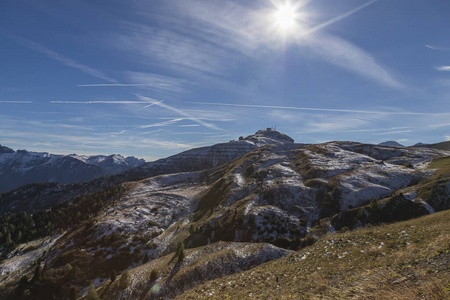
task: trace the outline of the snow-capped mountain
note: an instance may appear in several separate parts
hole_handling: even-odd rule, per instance
[[[59,155],[42,152],[31,152],[24,150],[15,150],[0,145],[0,192],[10,190],[26,184],[38,182],[48,182],[69,183],[89,181],[102,176],[116,174],[125,171],[143,164],[146,161],[133,157],[124,157],[120,155],[108,155],[86,156],[73,154],[69,155]]]

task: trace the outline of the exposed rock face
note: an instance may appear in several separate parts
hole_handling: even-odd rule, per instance
[[[124,157],[120,155],[100,156],[62,155],[58,155],[46,153],[30,152],[23,150],[15,151],[7,147],[0,146],[0,192],[10,190],[29,183],[42,182],[72,183],[89,181],[102,176],[116,174],[138,166],[144,163],[144,160],[133,157]]]

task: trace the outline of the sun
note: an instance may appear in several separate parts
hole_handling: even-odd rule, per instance
[[[297,23],[298,12],[297,11],[297,7],[289,3],[285,3],[285,4],[278,6],[275,11],[273,17],[274,15],[275,26],[276,24],[277,28],[283,32],[287,32],[292,30],[292,29],[296,27]]]

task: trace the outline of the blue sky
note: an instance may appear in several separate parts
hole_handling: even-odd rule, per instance
[[[2,0],[0,4],[0,144],[14,148],[59,153],[136,155],[150,161],[192,148],[227,141],[251,134],[260,129],[273,126],[302,143],[315,143],[336,140],[348,140],[371,143],[395,140],[408,146],[418,142],[430,143],[450,140],[450,0],[384,0],[238,1],[155,0],[151,1],[36,1]]]

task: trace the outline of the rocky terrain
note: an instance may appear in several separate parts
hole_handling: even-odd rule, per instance
[[[133,157],[124,157],[120,155],[113,155],[105,156],[101,155],[93,156],[85,156],[73,154],[69,155],[60,155],[22,150],[15,151],[7,147],[0,145],[0,192],[12,190],[26,184],[36,183],[37,182],[43,183],[47,182],[66,183],[86,182],[102,176],[117,174],[136,167],[146,162],[144,160]]]
[[[106,188],[118,185],[125,182],[136,181],[155,176],[174,173],[198,171],[213,168],[233,160],[263,145],[273,144],[294,143],[292,139],[283,133],[273,130],[261,130],[255,134],[238,140],[220,144],[188,150],[175,155],[152,162],[148,162],[124,172],[115,175],[105,176],[91,181],[72,184],[57,184],[54,182],[49,183],[31,184],[18,188],[7,193],[0,194],[0,215],[7,213],[16,213],[22,211],[33,212],[39,209],[49,208],[58,203],[65,200],[69,200],[78,195],[82,195],[99,191]],[[72,173],[72,171],[68,172],[64,169],[66,173]]]
[[[203,296],[215,296],[218,288],[228,292],[227,286],[239,286],[237,277],[232,280],[233,284],[221,282],[213,288],[196,288],[201,284],[226,275],[236,274],[272,260],[295,259],[307,260],[315,244],[325,247],[331,233],[415,218],[450,208],[450,152],[424,147],[397,147],[346,142],[331,142],[313,145],[297,144],[287,136],[275,130],[261,130],[254,135],[227,143],[190,150],[168,158],[146,164],[118,175],[99,179],[72,191],[83,191],[85,196],[72,200],[76,193],[70,195],[62,208],[53,207],[50,215],[44,214],[62,234],[45,253],[41,250],[46,244],[36,245],[29,255],[40,250],[37,265],[16,262],[26,244],[17,246],[0,265],[0,270],[4,275],[0,280],[0,293],[13,297],[28,290],[37,300],[53,295],[60,299],[97,294],[106,299],[169,299],[193,289]],[[61,194],[68,186],[44,187],[32,201],[39,201],[41,196],[59,189]],[[283,273],[269,278],[270,285],[285,281]],[[329,247],[330,255],[346,256],[345,252]],[[62,216],[73,221],[68,225],[60,222]],[[38,280],[32,273],[40,271]],[[218,298],[226,298],[224,293]]]

